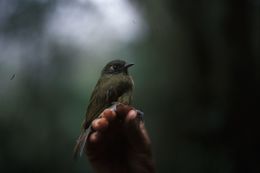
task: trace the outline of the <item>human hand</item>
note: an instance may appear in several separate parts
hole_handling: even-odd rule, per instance
[[[119,104],[116,109],[116,111],[109,109],[104,110],[101,114],[99,119],[94,120],[92,123],[92,129],[93,129],[88,138],[86,148],[86,153],[93,168],[95,172],[100,173],[147,173],[151,173],[155,172],[154,167],[150,143],[150,139],[149,138],[143,122],[140,119],[135,109],[127,105]]]

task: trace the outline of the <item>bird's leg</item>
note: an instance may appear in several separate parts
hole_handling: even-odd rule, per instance
[[[135,110],[137,113],[137,117],[139,121],[144,122],[144,113],[141,111],[137,109],[135,109],[135,108],[130,106],[128,111],[131,110]],[[120,111],[119,109],[121,108],[117,107],[121,105],[121,106],[125,105],[119,102],[112,102],[112,107],[111,105],[110,109],[115,112]]]
[[[121,104],[120,102],[112,102],[112,106],[109,108],[113,111],[116,112],[117,108],[117,106]]]

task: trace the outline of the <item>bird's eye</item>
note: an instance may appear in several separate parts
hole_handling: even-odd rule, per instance
[[[112,65],[111,67],[110,65],[110,70],[114,71],[117,70],[118,70],[119,66],[117,65]]]
[[[113,65],[113,67],[115,70],[118,69],[119,66],[117,65]]]

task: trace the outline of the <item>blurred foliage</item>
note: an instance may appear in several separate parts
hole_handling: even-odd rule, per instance
[[[196,1],[187,0],[137,1],[130,1],[132,5],[141,11],[148,26],[146,35],[143,39],[127,44],[106,54],[95,54],[83,51],[72,44],[60,44],[45,35],[45,23],[53,9],[57,7],[57,1],[38,0],[12,1],[2,0],[0,4],[1,8],[0,17],[0,133],[1,140],[0,147],[0,172],[84,172],[92,170],[84,157],[76,163],[72,159],[72,150],[80,128],[88,99],[98,77],[102,66],[108,61],[116,57],[125,57],[136,64],[131,73],[135,80],[134,105],[145,112],[145,121],[152,140],[154,155],[158,172],[176,172],[180,173],[197,172],[219,172],[223,173],[244,172],[251,173],[260,172],[259,161],[259,125],[256,117],[259,113],[257,102],[258,90],[259,69],[260,13],[260,0]],[[93,52],[99,52],[101,48],[97,46]]]

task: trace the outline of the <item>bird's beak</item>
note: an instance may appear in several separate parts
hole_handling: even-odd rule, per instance
[[[131,63],[127,64],[129,63],[125,64],[124,68],[127,69],[135,64]]]

